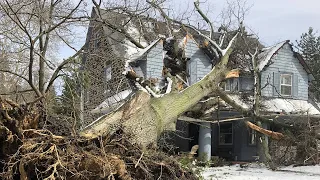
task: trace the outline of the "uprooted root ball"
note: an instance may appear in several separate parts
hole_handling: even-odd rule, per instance
[[[128,141],[126,135],[121,131],[116,132],[111,136],[106,136],[94,139],[86,139],[78,137],[66,137],[53,135],[50,131],[44,130],[24,130],[22,142],[16,153],[11,155],[6,158],[5,163],[4,170],[1,176],[7,179],[21,179],[25,180],[30,179],[125,179],[123,180],[133,179],[196,179],[191,172],[184,171],[173,157],[169,157],[164,153],[151,149],[142,152],[139,146],[135,145]]]

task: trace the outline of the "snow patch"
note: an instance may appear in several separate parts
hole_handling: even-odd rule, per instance
[[[132,92],[133,91],[129,89],[129,90],[122,91],[108,98],[98,106],[90,112],[93,113],[105,113],[105,114],[110,112],[114,110],[114,108],[115,108],[123,104],[123,100],[127,98]]]
[[[275,98],[268,100],[264,100],[263,103],[266,107],[267,110],[271,112],[282,112],[291,113],[304,114],[306,115],[307,113],[311,115],[320,114],[319,110],[314,106],[312,104],[305,100],[286,99],[282,98]]]
[[[289,99],[281,98],[269,98],[271,99],[266,99],[262,100],[262,107],[264,111],[271,112],[282,113],[306,115],[308,114],[311,115],[315,115],[320,114],[320,112],[316,104],[314,105],[308,101],[306,100]],[[227,95],[238,104],[242,107],[247,109],[251,107],[252,105],[243,101],[241,97],[238,95],[232,94]]]
[[[269,64],[271,59],[276,52],[287,43],[290,42],[287,40],[282,42],[281,42],[273,46],[267,47],[268,48],[263,48],[261,53],[258,55],[258,59],[259,63],[258,65],[259,71],[261,71],[263,70],[265,66]]]
[[[235,165],[231,166],[227,166],[211,168],[207,168],[202,172],[202,176],[203,176],[205,180],[213,180],[217,179],[222,180],[281,180],[316,180],[320,179],[320,165],[313,166],[293,167],[292,166],[279,168],[279,170],[275,171],[270,170],[263,166],[258,165],[254,166],[249,165],[248,167],[241,168],[240,165]]]

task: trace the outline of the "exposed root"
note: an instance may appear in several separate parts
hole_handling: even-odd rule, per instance
[[[130,135],[124,133],[121,129],[111,135],[107,135],[94,138],[90,138],[70,136],[59,136],[46,129],[36,129],[41,118],[36,106],[32,108],[10,102],[4,101],[0,99],[0,145],[1,149],[0,154],[0,169],[3,170],[0,174],[0,178],[9,180],[16,179],[24,180],[35,179],[44,179],[48,180],[61,179],[68,179],[72,180],[85,179],[104,179],[113,180],[120,179],[124,180],[139,179],[197,179],[192,173],[182,169],[178,162],[164,153],[151,148],[147,150],[142,151],[140,146],[129,141]]]
[[[98,139],[87,139],[55,136],[44,130],[29,130],[24,132],[22,143],[18,150],[7,159],[4,172],[0,175],[6,179],[15,179],[19,177],[21,179],[45,179],[49,180],[58,179],[121,179],[125,180],[138,179],[156,179],[160,177],[163,179],[197,179],[189,172],[187,172],[181,168],[177,161],[161,152],[151,150],[142,152],[139,146],[135,145],[128,141],[125,134],[120,131],[116,133],[111,137],[101,137]]]

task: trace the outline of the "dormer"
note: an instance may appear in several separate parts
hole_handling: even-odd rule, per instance
[[[187,72],[189,76],[188,80],[190,85],[194,84],[200,80],[212,70],[212,63],[210,58],[195,40],[191,35],[186,35],[182,42],[184,44],[180,44],[183,46],[185,58],[187,59]]]

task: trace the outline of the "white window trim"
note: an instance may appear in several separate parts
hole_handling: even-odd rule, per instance
[[[233,132],[234,134],[233,129],[233,123],[229,123],[227,124],[231,124],[231,128],[232,132],[230,133],[221,133],[224,134],[231,134],[232,136],[232,142],[230,143],[226,143],[220,142],[220,134],[221,136],[220,125],[219,128],[219,145],[233,145]]]
[[[293,75],[292,74],[284,73],[282,74],[280,74],[280,84],[279,82],[280,86],[280,87],[279,91],[280,89],[280,94],[281,96],[285,96],[289,97],[292,96],[293,92]],[[290,95],[282,94],[281,90],[281,86],[284,86],[291,87],[291,91]],[[282,76],[290,76],[291,78],[291,85],[287,84],[282,84],[282,81],[281,83]]]

